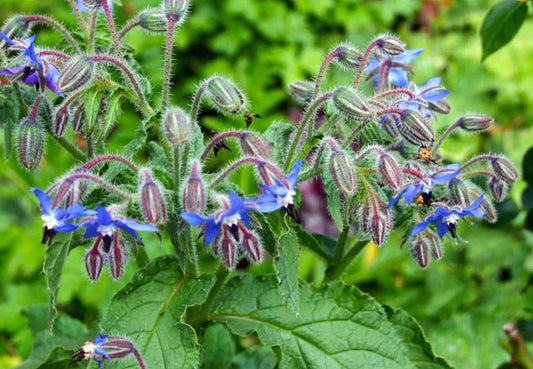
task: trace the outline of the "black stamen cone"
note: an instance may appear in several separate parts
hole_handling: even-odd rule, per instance
[[[49,246],[52,242],[54,238],[57,233],[54,229],[50,229],[49,232],[48,240],[48,244]]]
[[[456,238],[456,233],[457,223],[449,223],[448,222],[447,227],[451,234],[453,238]]]
[[[109,235],[105,235],[102,237],[104,244],[104,252],[107,253],[109,252],[113,238],[113,237]]]
[[[240,241],[239,232],[239,228],[237,224],[233,224],[228,227],[231,232],[231,233],[236,241],[238,242]]]
[[[44,244],[46,243],[50,235],[50,230],[46,227],[44,227],[43,230],[43,234],[42,238],[41,243]]]
[[[430,192],[422,192],[421,195],[423,199],[424,205],[427,207],[431,206],[432,202],[432,191],[428,191]]]
[[[33,71],[31,67],[27,66],[25,66],[22,73],[21,78],[24,83],[26,80],[30,75]]]
[[[295,209],[294,204],[290,204],[285,207],[284,208],[287,213],[290,216],[298,223],[300,223],[300,221],[298,218],[297,213]]]

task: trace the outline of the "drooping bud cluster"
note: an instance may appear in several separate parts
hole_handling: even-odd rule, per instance
[[[376,44],[376,48],[382,53],[389,56],[397,56],[405,52],[405,43],[396,37],[389,35],[380,35],[375,39],[374,43]]]
[[[82,54],[71,59],[64,68],[58,79],[57,86],[64,93],[70,93],[84,87],[92,78],[94,70],[94,61],[89,57]]]
[[[297,81],[289,84],[289,92],[290,94],[296,102],[302,105],[305,105],[311,101],[312,96],[314,87],[313,83],[306,81]]]
[[[459,126],[466,131],[473,132],[482,132],[487,130],[493,126],[494,122],[493,118],[489,116],[485,115],[475,114],[469,114],[460,118]]]

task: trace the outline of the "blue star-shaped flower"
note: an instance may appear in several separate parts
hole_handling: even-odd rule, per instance
[[[406,199],[407,204],[411,204],[418,193],[422,193],[425,205],[429,206],[431,204],[432,190],[435,184],[443,185],[448,183],[460,174],[460,164],[451,164],[429,175],[419,178],[414,182],[408,185],[393,198],[388,202],[387,209],[396,204],[402,196]]]
[[[381,69],[385,63],[390,64],[388,79],[391,84],[400,87],[407,87],[409,83],[407,72],[409,69],[408,64],[414,62],[422,52],[425,49],[407,49],[405,52],[392,58],[384,58],[382,59],[377,57],[372,59],[369,64],[365,69],[365,71],[369,76],[369,78],[374,77],[374,81],[376,88],[379,86],[380,80]]]
[[[84,4],[82,0],[78,0],[77,3],[77,5],[79,12],[89,12],[90,9]],[[107,0],[108,5],[110,9],[111,13],[113,13],[113,1],[111,0]],[[103,13],[104,11],[102,8],[101,12]],[[72,10],[72,14],[73,13],[76,11]]]
[[[84,360],[88,360],[93,359],[98,363],[98,368],[101,369],[103,362],[103,358],[109,362],[111,361],[111,357],[102,346],[103,344],[107,343],[109,339],[106,334],[100,334],[92,341],[86,341],[84,345],[72,356],[70,363],[71,364]]]
[[[81,205],[77,203],[65,209],[58,208],[54,209],[52,207],[52,200],[46,193],[36,188],[31,188],[30,191],[35,194],[39,201],[41,209],[43,213],[41,217],[44,223],[43,226],[43,233],[42,244],[48,242],[49,245],[57,232],[64,233],[74,232],[80,225],[69,223],[69,222],[74,219],[79,217],[92,215],[94,212],[86,209]]]
[[[12,48],[24,50],[22,56],[27,60],[27,64],[11,68],[4,68],[0,71],[0,75],[6,75],[15,77],[22,76],[22,82],[31,86],[36,86],[37,89],[47,87],[54,93],[60,96],[64,96],[59,90],[56,83],[59,77],[59,73],[56,67],[46,61],[39,58],[36,53],[34,45],[35,36],[31,36],[23,41],[13,41],[8,36],[1,32],[0,33],[0,37],[6,41]]]
[[[121,217],[113,218],[109,212],[103,206],[97,206],[96,218],[83,223],[86,228],[86,231],[84,235],[85,238],[98,237],[102,237],[104,244],[104,251],[108,252],[112,242],[119,228],[129,233],[136,241],[143,241],[135,232],[158,232],[158,228],[156,226],[149,224],[144,224],[132,219],[125,219]]]
[[[440,101],[448,95],[450,91],[441,86],[442,77],[436,77],[429,80],[422,86],[415,86],[413,91],[415,95],[410,101],[405,101],[399,102],[396,106],[397,108],[402,109],[419,110],[423,112],[426,117],[432,116],[426,109],[427,103],[435,103]]]
[[[216,212],[213,216],[207,217],[191,212],[184,212],[180,213],[181,217],[190,224],[194,226],[198,226],[205,224],[204,242],[205,246],[209,245],[216,237],[220,232],[223,226],[228,226],[238,242],[238,226],[241,221],[249,228],[250,226],[250,220],[247,213],[252,210],[257,210],[258,206],[252,199],[242,198],[235,193],[231,191],[228,192],[230,200],[229,206]]]
[[[484,195],[482,195],[471,205],[465,209],[457,208],[453,209],[439,208],[423,222],[416,225],[411,232],[411,237],[421,232],[428,227],[430,223],[435,222],[437,227],[437,233],[442,238],[449,230],[454,239],[456,236],[456,232],[457,222],[461,217],[470,216],[481,218],[484,216],[484,212],[479,209],[483,200]]]
[[[286,177],[286,181],[287,185],[285,185],[278,180],[276,184],[268,186],[266,185],[261,185],[261,188],[266,192],[255,201],[259,206],[258,210],[264,213],[267,213],[275,211],[281,208],[285,208],[293,218],[296,218],[296,214],[294,210],[294,197],[296,194],[295,189],[298,179],[299,173],[304,162],[303,160],[298,160],[291,171]]]

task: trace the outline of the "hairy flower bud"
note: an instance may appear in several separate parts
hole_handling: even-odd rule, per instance
[[[492,178],[490,182],[489,183],[489,188],[494,197],[497,202],[501,202],[502,201],[506,198],[509,187],[508,183],[499,179],[500,178]]]
[[[166,33],[168,29],[168,21],[167,16],[164,10],[160,8],[151,8],[143,11],[138,15],[139,25],[144,29],[152,32],[159,33]]]
[[[152,174],[148,168],[142,168],[140,171],[140,181],[141,209],[145,220],[150,223],[155,224],[161,223],[164,224],[167,220],[167,205],[161,189],[161,185],[154,180]]]
[[[255,263],[261,263],[262,259],[262,249],[261,244],[257,236],[253,233],[249,231],[245,231],[243,237],[241,247],[243,252]]]
[[[89,57],[82,54],[71,59],[67,64],[60,75],[57,84],[58,88],[64,93],[69,93],[81,88],[86,85],[92,77],[94,69],[94,61]]]
[[[52,207],[55,208],[59,206],[60,204],[64,202],[66,206],[64,207],[68,207],[67,202],[68,201],[66,201],[71,194],[74,189],[75,181],[68,177],[66,179],[62,181],[60,185],[57,188],[56,193],[53,199],[52,203]]]
[[[365,197],[363,204],[360,209],[360,222],[363,232],[370,234],[374,243],[378,246],[382,246],[386,239],[392,230],[392,216],[385,203],[375,194],[371,194]]]
[[[437,234],[432,231],[428,229],[427,228],[427,232],[425,232],[425,237],[426,237],[430,253],[430,254],[434,260],[440,260],[442,257],[441,239],[439,238]]]
[[[163,5],[164,9],[167,14],[167,17],[173,17],[175,22],[175,26],[178,26],[184,22],[187,16],[190,2],[189,0],[164,0]]]
[[[225,228],[215,239],[213,246],[213,252],[215,256],[219,257],[228,269],[233,269],[235,263],[237,244],[230,231]]]
[[[109,252],[108,257],[109,265],[112,277],[116,280],[121,278],[124,272],[124,269],[127,262],[127,248],[123,238],[117,235],[113,240],[113,244]]]
[[[428,253],[429,247],[427,239],[419,235],[416,235],[411,242],[409,250],[411,255],[418,263],[421,268],[426,268],[428,264]]]
[[[435,136],[435,132],[434,128],[431,124],[420,112],[412,110],[405,110],[399,123],[398,128],[401,135],[409,142],[416,145],[422,145],[426,146],[434,142]]]
[[[200,162],[197,160],[193,160],[191,164],[191,171],[190,175],[187,179],[183,188],[182,207],[185,212],[192,212],[200,214],[204,212],[206,204],[206,191],[204,183],[200,176]]]
[[[405,44],[401,40],[396,37],[389,35],[381,35],[376,38],[375,42],[377,47],[381,53],[391,56],[396,56],[402,54],[405,50]]]
[[[62,105],[56,110],[53,127],[53,131],[55,136],[59,137],[63,135],[66,129],[66,127],[70,118],[70,114],[69,110],[68,105]]]
[[[82,0],[83,5],[84,5],[89,8],[94,9],[96,9],[102,7],[102,5],[103,1],[107,1],[109,0]]]
[[[517,169],[512,162],[505,158],[501,157],[497,157],[497,158],[491,161],[492,166],[496,175],[502,180],[510,184],[514,183],[518,178],[519,174]]]
[[[402,185],[403,173],[397,162],[392,155],[384,154],[380,155],[378,163],[378,170],[384,183],[392,189],[395,190],[399,189]]]
[[[3,33],[10,38],[23,38],[27,33],[29,28],[24,16],[19,15],[15,15],[7,19],[4,25],[1,29]],[[0,38],[0,48],[5,44],[5,40]]]
[[[72,122],[73,130],[76,134],[80,134],[82,130],[85,125],[85,109],[84,104],[79,104],[74,111],[74,114]]]
[[[451,109],[451,107],[449,103],[443,99],[437,102],[428,102],[428,106],[429,110],[433,111],[440,114],[444,114],[445,115],[450,113]]]
[[[248,107],[248,103],[246,97],[239,89],[234,82],[230,79],[216,76],[209,79],[206,83],[206,94],[208,99],[213,106],[215,108],[224,114],[232,114],[239,115],[244,113]]]
[[[161,124],[166,137],[170,143],[176,145],[188,142],[192,139],[192,123],[189,114],[182,109],[177,107],[171,107],[165,111],[162,117]]]
[[[26,169],[31,170],[35,169],[38,165],[42,157],[44,148],[45,138],[43,129],[40,123],[35,118],[27,117],[21,122],[17,128],[16,133],[17,154],[20,165]]]
[[[258,134],[253,132],[244,132],[240,138],[240,145],[243,153],[249,156],[253,156],[269,160],[273,159],[273,151],[272,144],[264,138]]]
[[[348,43],[338,46],[336,50],[337,54],[335,60],[340,67],[347,69],[359,69],[361,66],[364,58],[364,54],[354,46]]]
[[[334,91],[333,96],[333,102],[335,107],[343,114],[352,119],[358,120],[367,118],[371,116],[371,112],[367,104],[367,102],[360,93],[349,87],[340,87]]]
[[[85,255],[85,264],[87,272],[89,277],[93,282],[97,280],[101,273],[105,260],[104,256],[100,249],[101,239],[99,236],[96,241],[94,245]]]
[[[304,105],[310,102],[311,100],[314,88],[314,83],[307,81],[297,81],[289,84],[289,90],[290,94],[294,99],[297,102]]]
[[[354,167],[353,163],[350,163],[349,157],[345,153],[341,151],[335,151],[330,155],[329,166],[329,170],[334,182],[338,187],[340,191],[348,195],[354,195],[357,189],[357,176]]]
[[[471,203],[471,199],[468,188],[464,181],[457,179],[452,179],[448,185],[448,189],[449,197],[453,204],[458,205],[462,207],[468,207]]]
[[[473,132],[481,132],[491,128],[494,123],[494,121],[492,117],[486,115],[474,114],[469,114],[460,118],[458,123],[459,127],[460,127],[466,131]]]
[[[488,220],[490,223],[494,223],[497,221],[498,217],[496,209],[492,201],[486,196],[484,196],[479,209],[480,210],[484,212],[484,218]],[[473,196],[471,197],[476,199],[480,197],[482,193],[477,191],[471,188],[470,193]]]

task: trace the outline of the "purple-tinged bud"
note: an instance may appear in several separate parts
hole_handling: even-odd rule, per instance
[[[12,39],[15,38],[23,38],[27,33],[29,29],[28,24],[26,21],[24,16],[19,15],[15,15],[7,19],[4,25],[1,29],[5,35]],[[1,48],[4,44],[6,41],[0,38],[0,46]]]
[[[409,142],[416,145],[428,145],[434,142],[435,136],[435,132],[434,128],[429,121],[422,114],[417,111],[411,110],[407,110],[402,114],[402,118],[398,126],[401,135]]]
[[[360,93],[349,87],[340,87],[334,91],[333,96],[333,103],[336,108],[343,114],[349,118],[357,120],[368,119],[372,114],[368,106],[367,102]]]
[[[94,245],[85,255],[85,264],[87,272],[89,277],[93,282],[97,280],[101,273],[105,260],[104,256],[100,249],[101,237],[98,237]]]
[[[147,168],[141,168],[139,176],[141,203],[141,207],[144,219],[148,222],[154,224],[162,223],[163,225],[167,220],[167,204],[162,192],[162,186],[154,180],[151,171]]]
[[[45,138],[43,129],[41,125],[37,120],[27,116],[17,127],[16,134],[17,154],[20,165],[26,169],[31,170],[35,169],[38,165],[42,157],[44,148]]]
[[[435,233],[428,229],[427,228],[427,232],[425,232],[425,237],[427,238],[427,242],[430,254],[434,260],[440,260],[442,257],[441,239]]]
[[[305,105],[311,101],[312,96],[314,88],[314,83],[307,81],[297,81],[289,84],[289,90],[290,94],[294,99],[297,102],[302,105]]]
[[[94,68],[94,61],[89,57],[82,54],[71,59],[64,68],[58,79],[57,84],[58,88],[65,94],[72,92],[81,88],[89,82],[93,74]]]
[[[219,233],[214,242],[213,248],[213,252],[215,256],[219,257],[227,268],[231,270],[234,267],[236,254],[237,245],[231,231],[228,226],[223,226],[223,231]]]
[[[460,118],[459,123],[459,127],[466,131],[473,132],[482,132],[487,130],[493,126],[494,122],[493,118],[489,116],[485,115],[475,114],[468,114]]]
[[[56,193],[53,199],[52,204],[52,208],[57,208],[61,203],[68,204],[68,199],[71,195],[73,190],[75,192],[74,184],[75,186],[75,181],[68,177],[62,181],[60,185],[57,188]],[[64,206],[67,207],[69,206]]]
[[[399,189],[402,185],[403,179],[403,173],[396,160],[393,156],[389,155],[380,155],[378,163],[378,170],[384,183],[392,189],[395,190]]]
[[[146,364],[145,364],[141,354],[132,342],[125,338],[118,336],[108,336],[105,334],[100,334],[97,338],[92,341],[85,341],[81,348],[72,355],[69,365],[72,365],[80,361],[94,359],[101,369],[104,360],[110,361],[113,359],[117,359],[125,357],[132,354],[134,355],[140,368],[146,368]]]
[[[206,83],[206,96],[213,107],[223,114],[242,115],[248,108],[248,102],[246,96],[239,89],[234,82],[230,79],[216,76],[209,79]]]
[[[453,204],[457,205],[461,207],[468,207],[471,203],[471,199],[468,188],[465,182],[458,179],[454,179],[449,182],[448,187],[449,198]]]
[[[371,195],[365,197],[364,202],[360,210],[360,223],[363,232],[370,234],[374,243],[378,246],[382,246],[388,236],[392,230],[392,216],[385,203],[375,194]]]
[[[138,18],[140,27],[148,31],[156,33],[166,33],[168,29],[168,21],[166,13],[163,9],[159,8],[152,8],[142,11],[138,16]]]
[[[348,43],[338,46],[336,50],[337,54],[335,60],[339,66],[345,69],[359,69],[363,62],[364,54],[354,46]]]
[[[486,196],[484,196],[482,201],[480,205],[480,210],[484,212],[484,218],[491,223],[495,223],[496,222],[498,218],[497,211],[492,201]],[[471,197],[476,199],[480,197],[482,193],[472,189],[469,193],[473,196]]]
[[[245,154],[248,156],[253,156],[269,160],[273,160],[273,151],[272,144],[259,134],[252,132],[244,132],[240,138],[240,145],[243,152]]]
[[[61,137],[64,133],[66,129],[66,127],[70,118],[70,113],[68,107],[68,105],[62,105],[56,110],[53,128],[54,135],[58,137]]]
[[[428,102],[428,109],[437,113],[443,114],[445,115],[450,113],[451,109],[451,107],[449,103],[443,99],[437,102]]]
[[[499,157],[491,161],[492,166],[494,170],[494,172],[501,180],[506,182],[510,184],[514,183],[518,179],[519,173],[517,169],[513,163],[507,159],[502,157]]]
[[[498,178],[492,178],[490,182],[489,183],[489,188],[494,197],[497,202],[501,202],[502,201],[506,198],[509,187],[508,183],[503,181]]]
[[[84,104],[83,103],[78,105],[74,111],[74,114],[72,122],[73,127],[73,131],[77,134],[81,133],[86,121]]]
[[[109,1],[107,0],[82,0],[83,5],[91,9],[96,9],[102,7],[102,2],[105,1]]]
[[[177,107],[171,107],[165,111],[162,117],[161,124],[167,140],[172,144],[177,145],[188,142],[192,139],[192,125],[190,115],[182,109]]]
[[[259,264],[262,260],[262,249],[261,244],[257,236],[251,232],[240,228],[243,232],[243,239],[241,245],[242,251],[255,263]]]
[[[109,265],[112,277],[116,280],[120,279],[122,277],[127,260],[127,248],[124,241],[122,237],[117,234],[113,240],[113,244],[109,251],[108,256]]]
[[[401,54],[405,52],[405,44],[401,40],[396,37],[389,35],[380,35],[375,39],[376,46],[380,52],[386,55],[392,56],[396,56]]]
[[[193,160],[191,164],[191,172],[185,183],[183,190],[182,205],[184,211],[200,214],[204,212],[206,205],[206,192],[205,185],[200,176],[201,170],[201,166],[199,160]]]
[[[423,237],[418,235],[411,241],[410,248],[410,253],[412,258],[416,260],[421,268],[426,268],[428,264],[428,252],[429,246],[427,240]]]
[[[329,161],[329,170],[333,180],[338,187],[341,192],[348,195],[355,195],[357,188],[357,176],[355,171],[354,164],[350,162],[349,158],[344,152],[340,151],[334,151],[331,155]]]
[[[386,133],[392,138],[395,138],[399,136],[399,131],[397,127],[398,125],[397,121],[400,118],[388,116],[386,120],[383,124],[383,128],[384,128]]]
[[[188,14],[190,0],[164,0],[163,5],[164,10],[167,14],[167,17],[174,17],[175,25],[176,27],[182,24],[185,20]]]

